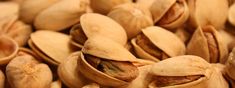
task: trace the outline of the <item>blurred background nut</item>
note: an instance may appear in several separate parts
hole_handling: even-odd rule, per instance
[[[108,16],[115,20],[116,21],[120,24],[122,25],[122,26],[126,31],[128,38],[129,39],[133,38],[134,37],[139,33],[142,31],[140,30],[146,27],[154,25],[153,24],[152,16],[149,10],[139,6],[137,4],[131,3],[125,3],[127,4],[122,4],[115,7],[108,13]]]
[[[185,0],[155,0],[153,4],[151,5],[150,10],[153,16],[154,23],[158,26],[159,26],[169,29],[174,29],[181,26],[188,18],[189,16],[189,12],[187,4]]]
[[[100,35],[111,39],[115,41],[124,46],[127,42],[127,36],[125,31],[123,27],[112,19],[106,16],[94,13],[87,13],[83,15],[82,15],[80,19],[80,24],[78,24],[72,27],[71,31],[70,29],[70,34],[72,38],[71,42],[72,44],[77,46],[81,48],[87,39],[91,37],[96,35]]]
[[[224,28],[224,25],[227,19],[228,9],[228,1],[226,0],[186,0],[188,4],[189,7],[190,15],[187,23],[191,30],[195,30],[198,26],[202,26],[211,25],[215,27],[215,29],[219,30]]]
[[[4,65],[9,63],[9,61],[15,57],[19,49],[19,47],[17,43],[13,39],[9,37],[4,35],[0,35],[0,65]]]
[[[209,25],[208,26],[200,27],[197,28],[197,29],[192,36],[192,37],[187,46],[187,54],[191,55],[195,55],[199,56],[203,58],[207,61],[213,63],[225,63],[226,59],[226,55],[228,54],[227,48],[220,34],[219,33],[213,26]]]
[[[137,37],[132,39],[131,42],[134,47],[134,50],[137,55],[141,58],[150,60],[154,61],[158,61],[172,57],[182,55],[184,55],[186,51],[184,43],[175,35],[172,32],[168,31],[167,30],[160,27],[154,26],[150,27],[148,27],[144,29],[143,29],[141,33],[137,35]],[[173,41],[175,42],[172,42]]]
[[[44,30],[59,31],[63,30],[79,22],[79,19],[82,14],[86,13],[86,11],[88,7],[89,3],[85,0],[62,0],[54,4],[49,8],[44,10],[39,14],[36,17],[34,21],[34,23],[35,29],[40,30]]]
[[[225,70],[227,75],[233,80],[235,80],[235,69],[234,71],[235,67],[235,48],[233,48],[232,52],[230,52],[228,59],[226,63],[226,65]]]
[[[0,71],[0,88],[6,88],[4,87],[5,85],[5,77],[6,79],[4,72],[3,73],[1,69]]]
[[[148,9],[150,9],[151,5],[153,4],[155,0],[136,0],[136,4],[137,4],[142,7]]]
[[[235,25],[235,4],[234,4],[229,8],[228,15],[228,19],[229,23],[233,25],[234,27]]]
[[[111,9],[116,6],[124,3],[132,3],[132,0],[90,0],[91,6],[91,7],[94,11],[95,12],[103,14],[105,14],[105,15],[109,12],[110,12]]]
[[[12,88],[49,88],[52,81],[52,73],[49,67],[45,64],[38,61],[33,57],[30,55],[26,54],[24,55],[18,56],[13,59],[7,66],[6,69],[6,75],[9,83]]]
[[[33,24],[35,18],[39,13],[48,8],[57,2],[61,0],[25,0],[20,6],[20,13],[19,15],[21,20],[25,22],[25,23],[32,24]]]
[[[89,38],[85,43],[83,48],[82,49],[81,58],[78,62],[78,67],[83,75],[89,79],[95,82],[100,84],[101,86],[116,87],[127,85],[139,75],[139,72],[136,66],[130,62],[134,62],[136,58],[127,50],[122,46],[114,41],[111,40],[107,38],[100,36],[94,36],[96,37]]]

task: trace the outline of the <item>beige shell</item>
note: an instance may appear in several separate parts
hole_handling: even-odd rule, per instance
[[[16,21],[7,29],[5,30],[7,30],[6,35],[10,36],[11,37],[17,42],[19,46],[23,46],[26,45],[31,33],[32,33],[32,29],[31,26],[24,23],[20,21]]]
[[[187,54],[200,56],[201,57],[205,59],[206,61],[216,63],[216,61],[218,61],[222,63],[225,63],[226,59],[226,56],[228,53],[226,46],[224,43],[224,42],[221,36],[217,30],[216,32],[216,29],[214,27],[210,26],[210,29],[204,31],[206,31],[211,32],[214,36],[216,40],[219,52],[219,56],[218,60],[214,60],[210,59],[209,51],[208,46],[208,45],[205,35],[204,36],[203,31],[201,27],[198,27],[197,29],[192,36],[192,37],[187,46]]]
[[[71,55],[67,57],[67,60],[66,60],[59,65],[58,70],[58,74],[60,78],[65,85],[70,88],[80,88],[89,82],[88,81],[85,77],[84,79],[84,77],[79,71],[77,65],[78,67],[77,62],[79,58],[80,60],[80,56],[81,52],[75,52],[71,54],[69,54]]]
[[[207,79],[208,81],[210,77],[212,73],[212,72],[210,69],[210,64],[201,58],[196,56],[186,55],[184,56],[179,56],[167,59],[153,65],[151,69],[150,70],[150,74],[152,74],[154,76],[180,76],[197,75],[203,75],[204,77],[199,78],[199,79],[192,82],[187,83],[178,85],[163,87],[164,88],[200,88],[210,88],[208,87],[207,86]],[[150,88],[155,88],[152,82],[151,84],[150,82],[149,87]]]
[[[62,88],[62,84],[60,80],[57,80],[55,81],[50,84],[50,88]]]
[[[40,14],[39,13],[35,19],[34,23],[34,27],[35,26],[37,30],[45,30],[60,31],[73,25],[80,21],[79,20],[79,19],[82,14],[85,13],[88,6],[88,4],[86,0],[61,0],[61,1],[55,4],[54,4],[47,9],[42,11]]]
[[[0,15],[0,19],[4,18],[9,16],[18,15],[19,11],[19,4],[18,4],[11,2],[1,2],[0,5],[1,14]]]
[[[154,26],[150,27],[148,27],[142,30],[143,34],[148,38],[149,38],[152,43],[164,52],[169,56],[172,57],[180,55],[184,55],[186,51],[184,43],[175,35],[169,31],[167,31],[167,30],[160,27]],[[139,46],[136,44],[136,40],[135,38],[131,40],[132,44],[134,47],[136,53],[140,58],[147,59],[155,61],[159,61],[159,59],[153,56],[152,56],[146,52]],[[172,42],[173,41],[175,42]]]
[[[21,56],[26,54],[29,55],[33,56],[33,57],[39,61],[42,61],[43,59],[39,57],[41,56],[38,56],[35,52],[30,49],[22,47],[20,47],[18,52],[17,55],[17,56]]]
[[[235,13],[235,4],[234,4],[229,8],[228,15],[228,20],[230,23],[231,24],[234,26],[235,26],[235,15],[234,17]]]
[[[136,57],[133,55],[123,46],[112,40],[102,36],[95,36],[91,38],[86,41],[83,48],[82,49],[83,54],[87,54],[102,58],[103,59],[118,61],[129,61],[134,62],[136,61]]]
[[[68,35],[57,32],[42,30],[41,31],[37,31],[31,34],[31,40],[29,40],[29,45],[31,49],[35,52],[41,57],[48,62],[52,64],[57,65],[59,64],[72,52],[70,48],[69,41],[70,39]]]
[[[47,8],[51,6],[57,2],[61,0],[26,0],[19,6],[21,6],[20,9],[20,19],[26,23],[32,24],[36,16],[41,12]]]
[[[2,70],[0,70],[0,88],[5,88],[5,83],[6,79],[5,81],[6,78]]]
[[[156,2],[155,0],[150,8],[150,10],[153,16],[154,22],[154,23],[158,23],[167,13],[175,3],[179,3],[177,2],[183,3],[184,10],[182,14],[174,21],[168,24],[156,24],[158,25],[165,28],[170,29],[174,29],[180,26],[188,19],[189,15],[189,11],[186,1],[182,0],[157,0]]]
[[[9,37],[4,35],[0,35],[0,65],[3,65],[9,63],[9,61],[15,57],[19,49],[19,47],[17,43],[13,39]]]
[[[218,30],[223,28],[225,23],[227,19],[228,9],[228,1],[226,0],[186,0],[188,3],[190,14],[189,18],[187,23],[192,29],[193,30],[200,26],[212,25]]]
[[[94,12],[102,13],[100,14],[106,14],[114,7],[121,4],[126,3],[130,3],[133,1],[131,0],[90,0],[91,4],[91,8],[95,11]]]
[[[105,86],[116,87],[126,85],[128,84],[128,82],[115,78],[99,71],[93,67],[86,61],[84,56],[82,52],[81,54],[81,58],[82,59],[78,60],[78,67],[80,71],[85,77],[94,81],[100,84],[101,85]]]
[[[130,39],[134,37],[139,33],[142,31],[140,30],[149,26],[153,26],[153,23],[152,16],[149,10],[145,8],[139,6],[133,3],[125,3],[127,4],[122,4],[115,7],[108,13],[108,16],[116,21],[120,24],[122,25],[122,26],[126,31],[129,40]]]
[[[226,73],[231,79],[235,80],[235,69],[234,71],[235,63],[235,54],[234,56],[235,52],[235,48],[233,48],[232,52],[230,52],[228,59],[226,63],[225,69]]]
[[[52,73],[48,65],[41,63],[35,59],[35,58],[31,56],[26,54],[27,55],[18,56],[13,59],[7,66],[6,69],[6,73],[7,79],[10,84],[12,88],[47,88],[49,87],[51,82],[52,82]]]
[[[95,83],[91,83],[91,84],[86,85],[81,88],[100,88],[100,86],[99,85]]]

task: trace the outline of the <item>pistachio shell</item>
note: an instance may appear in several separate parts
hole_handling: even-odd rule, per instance
[[[100,86],[99,85],[95,83],[91,83],[91,84],[86,85],[81,88],[100,88]]]
[[[106,16],[94,13],[87,13],[83,15],[82,14],[80,21],[82,28],[86,36],[89,38],[96,35],[101,35],[109,38],[121,44],[121,45],[125,45],[127,42],[127,36],[125,32],[125,31],[122,26],[110,18]],[[102,21],[102,22],[99,21],[103,20]]]
[[[35,19],[34,24],[37,30],[46,30],[59,31],[69,27],[79,22],[79,19],[82,14],[85,13],[87,8],[88,4],[86,0],[62,0],[55,4],[54,4],[47,9],[42,11],[40,14],[39,13]]]
[[[153,4],[155,0],[136,0],[136,4],[140,5],[140,6],[145,8],[150,9],[151,5]]]
[[[125,47],[121,45],[112,40],[105,37],[99,36],[95,36],[93,37],[88,39],[85,43],[83,49],[82,47],[82,52],[85,54],[87,54],[102,58],[103,59],[118,61],[133,61],[133,63],[136,59],[136,57],[130,53],[127,49],[123,48]]]
[[[98,70],[93,67],[86,61],[84,56],[82,52],[81,54],[81,59],[78,60],[78,67],[80,71],[83,75],[89,79],[94,79],[92,80],[104,86],[116,87],[126,85],[129,83],[122,80],[115,78],[104,73]]]
[[[21,56],[26,54],[29,55],[33,56],[34,58],[40,61],[42,61],[42,59],[33,51],[31,49],[20,47],[18,52],[17,55],[17,56]]]
[[[58,80],[53,82],[52,82],[50,86],[50,88],[62,88],[62,84],[60,80]]]
[[[57,2],[61,0],[26,0],[21,4],[20,13],[20,19],[26,23],[32,24],[36,16],[41,12],[47,8],[51,6]]]
[[[116,21],[120,24],[122,25],[122,26],[126,31],[128,38],[129,39],[133,38],[134,37],[139,33],[141,32],[141,28],[142,29],[149,26],[153,26],[153,23],[152,16],[149,10],[145,8],[139,6],[133,3],[125,3],[127,4],[122,4],[115,7],[108,13],[108,16],[115,20]]]
[[[226,47],[221,36],[216,30],[214,27],[210,26],[210,29],[206,30],[204,30],[204,31],[211,32],[214,36],[216,40],[219,52],[219,57],[218,59],[220,60],[214,60],[210,59],[209,49],[208,48],[208,44],[205,36],[201,27],[198,27],[196,31],[194,33],[190,41],[187,46],[187,54],[200,56],[201,57],[205,59],[205,60],[209,62],[211,61],[215,63],[215,61],[218,61],[222,63],[225,63],[226,59],[226,56],[228,52]]]
[[[3,35],[0,35],[0,65],[7,64],[11,59],[15,57],[19,49],[19,47],[17,43],[11,38],[7,36]]]
[[[190,14],[188,22],[187,22],[190,27],[192,27],[193,30],[200,26],[212,25],[218,30],[223,28],[227,18],[228,10],[228,1],[226,0],[187,0],[189,8]]]
[[[235,48],[234,47],[232,51],[229,55],[228,60],[227,60],[225,69],[226,73],[230,78],[231,79],[235,80],[235,72],[234,68],[235,64],[235,54],[234,56],[235,52]]]
[[[84,79],[83,75],[79,72],[77,65],[78,67],[77,62],[79,58],[80,60],[80,56],[81,52],[75,52],[71,54],[69,54],[71,55],[67,57],[67,60],[66,60],[59,65],[58,70],[58,74],[63,83],[70,88],[80,88],[89,82],[88,81],[85,77]]]
[[[228,15],[228,20],[230,23],[231,24],[234,26],[235,26],[235,15],[234,17],[235,13],[235,4],[234,4],[229,8]]]
[[[185,46],[183,42],[175,35],[169,31],[166,30],[160,27],[154,26],[150,27],[148,27],[142,30],[143,34],[157,47],[171,57],[172,57],[185,54]],[[133,39],[132,42],[133,45],[135,49],[135,51],[139,57],[146,59],[150,59],[155,61],[159,61],[159,59],[155,57],[152,56],[146,52],[137,45],[135,41],[137,40]],[[173,41],[175,42],[172,42]]]
[[[49,87],[51,82],[52,82],[52,73],[48,65],[41,63],[38,61],[33,57],[29,55],[24,55],[16,57],[7,65],[6,70],[6,74],[8,81],[10,84],[12,88],[47,88]]]
[[[0,19],[10,16],[14,15],[18,15],[19,11],[19,5],[15,3],[11,2],[1,2],[0,5],[1,14],[0,15]]]
[[[152,74],[154,76],[188,76],[199,75],[203,75],[200,78],[191,82],[182,84],[169,86],[163,87],[164,88],[214,88],[212,87],[207,87],[208,84],[207,83],[210,78],[213,71],[211,69],[211,65],[207,62],[201,58],[197,56],[186,55],[184,56],[179,56],[167,59],[153,65],[151,69],[150,70],[150,74]],[[149,88],[156,88],[153,83],[150,83]]]
[[[69,41],[70,40],[69,36],[61,33],[50,31],[38,31],[31,34],[31,40],[33,41],[29,41],[29,44],[30,46],[33,50],[34,51],[45,60],[53,64],[57,65],[59,64],[72,52],[70,48]],[[62,47],[64,48],[61,48]]]
[[[91,8],[95,11],[93,12],[97,12],[103,14],[107,14],[111,9],[117,5],[125,3],[130,3],[133,1],[131,0],[107,0],[109,1],[105,0],[90,0],[91,4]]]
[[[160,20],[164,15],[176,1],[177,0],[155,0],[152,5],[151,4],[150,10],[153,16],[154,22],[154,23]]]

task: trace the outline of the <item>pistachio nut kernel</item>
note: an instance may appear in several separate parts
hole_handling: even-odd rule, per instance
[[[136,44],[140,46],[144,51],[157,58],[161,60],[168,58],[170,57],[164,52],[154,45],[150,40],[151,39],[149,39],[142,33],[138,35],[137,34],[136,40]]]
[[[135,79],[138,75],[139,74],[138,71],[137,67],[132,64],[133,63],[127,62],[123,62],[117,61],[107,60],[90,55],[86,54],[85,55],[86,61],[92,66],[98,70],[108,75],[113,77],[124,81],[129,82]]]
[[[209,30],[213,27],[210,26],[204,26],[206,27],[202,27],[203,33],[207,41],[209,53],[210,58],[210,62],[214,63],[219,62],[219,56],[220,58],[219,53],[220,55],[219,50],[218,44],[215,37],[215,35],[211,32],[207,30]]]
[[[201,78],[202,77],[204,76],[202,75],[193,75],[191,76],[155,76],[154,81],[154,85],[156,85],[156,87],[162,87],[171,86],[183,84],[192,82],[197,80]]]
[[[75,41],[75,42],[83,45],[87,39],[88,39],[83,30],[80,24],[74,26],[73,27],[70,31],[70,35],[72,36],[72,40]]]
[[[184,12],[185,8],[183,2],[183,0],[177,0],[176,3],[172,4],[174,5],[166,12],[166,14],[156,23],[160,25],[169,24],[175,21],[181,16],[182,16],[182,15]]]

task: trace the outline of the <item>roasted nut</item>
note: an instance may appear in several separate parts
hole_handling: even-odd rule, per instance
[[[108,16],[115,20],[116,21],[120,24],[122,25],[122,26],[126,31],[128,38],[129,39],[133,38],[134,37],[139,33],[141,32],[141,28],[142,29],[149,26],[153,26],[153,23],[152,16],[149,10],[139,6],[133,3],[127,3],[125,4],[119,5],[113,8],[108,14]]]
[[[135,52],[140,58],[147,59],[155,61],[159,61],[167,58],[176,56],[185,54],[185,46],[184,44],[177,36],[170,32],[160,27],[149,27],[144,29],[143,28],[142,33],[141,33],[135,38],[131,40],[133,47],[134,45]],[[172,42],[173,40],[174,42],[174,43]]]
[[[226,47],[220,35],[213,26],[207,25],[209,26],[202,27],[198,27],[196,31],[194,33],[192,37],[187,46],[187,54],[191,55],[195,55],[199,56],[203,58],[207,61],[212,63],[216,63],[220,62],[221,63],[225,63],[226,59],[226,56],[228,52]]]
[[[188,18],[189,16],[189,12],[188,7],[185,0],[155,0],[151,7],[150,6],[150,10],[153,16],[154,22],[156,25],[169,29],[174,29],[181,26]]]
[[[127,50],[122,46],[114,41],[111,40],[107,38],[99,36],[95,36],[91,38],[90,38],[86,41],[82,50],[81,56],[81,60],[78,60],[78,67],[83,75],[89,79],[103,86],[109,86],[116,87],[126,85],[133,80],[138,76],[138,71],[137,67],[132,64],[131,62],[135,62],[135,57]]]

